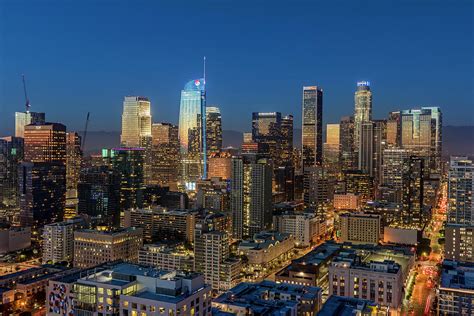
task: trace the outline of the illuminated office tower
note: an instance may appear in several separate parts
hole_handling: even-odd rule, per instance
[[[107,166],[95,166],[81,170],[78,186],[78,214],[86,214],[90,216],[102,218],[106,222],[118,228],[120,221],[120,174]]]
[[[252,133],[250,132],[244,132],[243,135],[243,143],[249,143],[253,142],[252,135]]]
[[[66,194],[66,127],[58,123],[45,123],[41,125],[29,125],[25,126],[24,137],[24,163],[22,163],[19,170],[20,200],[20,205],[22,221],[25,225],[32,225],[38,227],[48,223],[63,219]]]
[[[409,157],[409,153],[407,150],[398,148],[388,148],[383,151],[383,156],[382,173],[381,177],[382,179],[381,183],[385,196],[384,200],[395,203],[401,203],[403,195],[404,175],[404,170],[406,162]]]
[[[112,169],[119,174],[120,180],[120,210],[123,211],[133,208],[141,207],[143,202],[144,180],[143,163],[144,165],[144,149],[140,148],[115,148],[109,151],[105,156],[110,159],[111,163]]]
[[[282,147],[282,154],[281,159],[283,164],[288,165],[292,165],[293,155],[293,126],[294,126],[293,122],[294,120],[292,115],[287,115],[282,118],[281,125]]]
[[[252,137],[254,142],[268,146],[270,157],[275,168],[284,165],[282,159],[284,142],[282,134],[282,117],[280,112],[254,112],[252,115]]]
[[[472,160],[467,159],[467,157],[451,157],[448,180],[448,215],[447,217],[448,223],[468,225],[474,226],[474,166]]]
[[[288,165],[278,167],[274,169],[274,185],[273,192],[283,194],[284,201],[294,201],[295,181],[295,168],[290,164],[286,164]]]
[[[66,184],[67,190],[72,190],[77,191],[77,187],[82,160],[81,142],[81,138],[78,133],[74,132],[67,132],[66,135]]]
[[[322,164],[322,151],[323,147],[322,138],[322,128],[323,120],[322,116],[323,106],[323,90],[316,86],[305,86],[303,89],[302,112],[303,112],[302,119],[302,136],[303,158],[303,168]]]
[[[390,112],[389,115],[387,122],[387,146],[390,147],[399,147],[401,142],[401,118],[400,111],[393,111],[395,112]]]
[[[359,195],[361,205],[365,205],[367,201],[374,199],[374,180],[370,175],[365,173],[360,170],[348,170],[344,172],[345,190],[346,194],[352,194]]]
[[[222,151],[222,120],[220,110],[219,108],[214,106],[206,107],[206,125],[207,149],[208,155]]]
[[[190,190],[197,179],[207,177],[207,164],[206,160],[207,150],[205,133],[206,131],[206,115],[203,116],[206,106],[206,101],[205,80],[203,78],[195,80],[192,80],[187,83],[181,93],[179,121],[179,136],[181,159],[182,164],[180,174],[180,181],[182,185],[186,185]]]
[[[442,155],[442,113],[440,107],[422,107],[422,110],[431,110],[432,126],[432,148],[431,152],[432,158],[430,162],[430,168],[432,172],[440,174],[442,161],[441,159]]]
[[[18,181],[18,169],[19,163],[23,160],[24,140],[20,137],[5,137],[0,139],[0,207],[2,206],[8,208],[15,208],[19,207],[18,190],[19,190]]]
[[[131,96],[125,96],[123,103],[122,125],[121,140],[121,145],[125,147],[143,147],[144,138],[147,138],[151,136],[151,123],[152,119],[151,115],[150,102],[147,97]]]
[[[232,166],[232,155],[228,152],[222,152],[218,153],[210,154],[208,161],[209,166],[209,170],[208,175],[209,179],[216,177],[224,179],[230,179],[232,174],[231,172]]]
[[[331,173],[337,173],[340,169],[340,156],[341,152],[340,135],[340,124],[326,124],[326,141],[323,147],[323,159],[325,168]]]
[[[260,159],[255,155],[250,154],[240,157],[232,158],[231,202],[231,208],[233,216],[233,220],[234,238],[240,239],[251,236],[263,230],[270,228],[272,220],[272,172],[271,167],[267,159]]]
[[[341,118],[340,125],[340,131],[341,165],[342,170],[353,170],[357,168],[357,158],[354,145],[355,144],[354,135],[354,122],[353,117],[347,116]]]
[[[31,112],[27,111],[29,112],[15,112],[15,137],[24,137],[24,134],[25,126],[31,124],[44,124],[45,122],[45,113],[35,112]]]
[[[381,178],[383,159],[383,152],[387,145],[387,120],[373,120],[373,135],[374,139],[373,152],[373,172],[374,180],[377,185],[381,182]]]
[[[154,123],[152,126],[152,165],[151,170],[152,174],[151,179],[151,184],[163,186],[168,186],[173,190],[177,189],[179,162],[180,158],[179,154],[179,150],[178,127],[170,123]]]
[[[354,133],[355,149],[357,153],[359,149],[362,125],[364,123],[370,122],[372,118],[372,93],[370,87],[370,83],[367,81],[362,81],[357,83],[357,88],[354,99],[355,101],[354,124]]]
[[[328,180],[323,167],[321,166],[315,166],[311,167],[304,168],[304,200],[305,206],[309,207],[314,209],[315,213],[322,214],[324,207],[328,200]]]
[[[403,204],[401,218],[401,224],[404,227],[420,229],[424,226],[424,222],[427,220],[424,216],[424,175],[425,161],[423,158],[415,156],[410,156],[404,165],[403,176]]]

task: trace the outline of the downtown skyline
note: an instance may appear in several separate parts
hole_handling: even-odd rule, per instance
[[[354,15],[342,15],[349,21],[341,23],[336,6],[324,5],[327,15],[311,22],[303,22],[306,12],[295,13],[306,3],[302,2],[288,10],[281,3],[269,8],[262,21],[255,21],[265,7],[260,4],[245,4],[230,19],[225,9],[231,5],[206,2],[200,7],[188,2],[188,6],[169,4],[152,6],[148,13],[138,4],[131,16],[154,17],[141,26],[126,24],[122,33],[116,27],[125,14],[125,7],[119,2],[114,6],[87,4],[77,9],[74,5],[53,6],[53,1],[41,6],[32,3],[19,13],[20,7],[10,1],[1,7],[9,10],[7,15],[2,11],[6,30],[13,22],[9,20],[20,14],[28,16],[26,24],[17,25],[0,40],[7,47],[0,61],[4,71],[0,87],[0,133],[5,134],[13,129],[14,121],[13,113],[24,109],[21,74],[25,73],[33,111],[48,113],[48,120],[65,122],[69,130],[82,130],[87,112],[91,112],[90,130],[119,131],[123,96],[138,95],[150,98],[153,120],[178,123],[180,91],[186,82],[201,75],[203,55],[208,57],[207,81],[208,89],[207,105],[218,105],[222,111],[223,128],[227,130],[250,131],[251,113],[277,111],[295,115],[295,126],[301,126],[301,86],[318,85],[325,91],[325,112],[323,124],[338,122],[341,116],[353,109],[354,84],[362,80],[370,80],[373,93],[373,118],[383,118],[392,110],[425,106],[449,107],[457,110],[446,112],[445,125],[473,125],[472,104],[472,47],[468,46],[472,20],[468,13],[471,3],[456,6],[442,5],[438,1],[428,7],[402,2],[388,14],[384,5],[370,2],[364,7],[354,8],[348,4],[339,9],[343,11],[355,10]],[[206,32],[200,39],[203,44],[190,50],[178,48],[187,41],[193,46],[198,40],[184,32],[196,22],[193,12],[215,20],[199,23]],[[34,58],[13,48],[22,47],[26,43],[37,48]],[[362,17],[374,14],[388,37]],[[147,50],[130,51],[132,41],[144,42]],[[79,22],[93,25],[98,37],[90,37],[86,26],[77,26]],[[449,37],[449,49],[438,45],[439,36]],[[40,20],[51,15],[54,23],[40,25]],[[440,18],[453,20],[457,14],[456,23],[440,24]],[[246,24],[240,25],[236,16],[248,18]],[[114,11],[114,18],[101,15],[108,10]],[[293,23],[283,28],[277,23],[281,20]],[[240,34],[240,26],[245,31],[253,31],[247,37]],[[66,17],[70,23],[61,24],[65,29],[57,27]],[[354,31],[349,26],[354,23],[361,26]],[[64,9],[64,15],[57,17],[58,9]],[[454,65],[448,64],[454,57],[459,62]],[[413,14],[406,15],[403,9],[409,8]],[[218,22],[222,24],[221,31],[214,28]],[[310,36],[310,41],[301,41],[306,36]],[[159,43],[168,43],[166,50]],[[76,41],[84,43],[81,50]],[[34,30],[27,27],[35,22]],[[173,27],[163,32],[166,25]],[[104,54],[95,54],[97,48]]]

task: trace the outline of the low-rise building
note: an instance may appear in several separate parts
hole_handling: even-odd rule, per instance
[[[360,197],[356,194],[348,193],[346,194],[334,194],[333,201],[334,209],[339,210],[358,210],[360,207]]]
[[[292,235],[278,232],[260,232],[262,233],[255,234],[253,239],[249,240],[245,240],[240,243],[238,247],[238,251],[239,255],[244,255],[247,259],[247,265],[249,272],[265,270],[280,260],[285,261],[291,257],[291,251],[294,249],[295,241]]]
[[[321,310],[319,311],[318,316],[337,316],[360,315],[373,315],[382,316],[389,315],[387,308],[381,308],[378,304],[373,301],[362,299],[332,295],[328,299],[324,304]]]
[[[171,270],[194,271],[194,256],[193,251],[188,250],[181,244],[170,246],[163,244],[145,244],[139,251],[138,263],[145,265],[152,266],[158,269]]]
[[[474,315],[474,263],[463,263],[449,260],[445,260],[443,263],[440,283],[437,292],[438,301],[437,310],[437,315]]]
[[[19,250],[27,248],[31,246],[31,227],[15,227],[11,226],[13,227],[0,228],[0,254]]]
[[[273,221],[274,229],[282,233],[290,234],[294,236],[297,246],[306,247],[310,245],[326,234],[326,219],[321,217],[313,213],[295,212],[286,212],[279,215],[273,215]]]
[[[87,268],[107,262],[118,260],[123,260],[133,262],[137,262],[138,258],[138,253],[143,244],[142,236],[143,232],[141,228],[135,228],[127,228],[108,231],[104,231],[87,229],[74,232],[74,267],[83,268]]]
[[[339,216],[340,220],[340,227],[341,231],[340,238],[341,242],[346,242],[366,244],[378,244],[380,239],[381,225],[381,219],[380,215],[373,215],[361,213],[349,213],[347,214],[342,214]]]
[[[263,281],[259,283],[242,283],[213,300],[212,305],[214,309],[213,315],[292,315],[290,316],[302,315],[315,316],[320,309],[322,304],[322,290],[317,287],[296,285],[280,284],[270,281]]]

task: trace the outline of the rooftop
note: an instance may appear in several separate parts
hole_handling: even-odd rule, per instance
[[[260,232],[262,233],[255,234],[253,239],[249,240],[244,240],[239,244],[239,248],[244,248],[257,250],[260,249],[268,249],[268,248],[286,240],[292,236],[289,234],[277,232]]]
[[[353,298],[331,295],[325,303],[322,308],[317,315],[320,316],[350,316],[361,313],[364,315],[372,315],[373,310],[377,309],[377,305],[375,302],[368,300]]]
[[[464,263],[448,260],[444,260],[441,275],[440,287],[446,288],[459,289],[469,290],[474,291],[474,263]]]

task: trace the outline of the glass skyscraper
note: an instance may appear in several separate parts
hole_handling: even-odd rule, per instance
[[[322,113],[323,93],[322,89],[316,86],[307,86],[303,88],[303,105],[302,128],[303,163],[303,168],[307,166],[322,165],[322,151],[323,147],[322,138]]]
[[[356,151],[358,151],[360,142],[361,129],[361,125],[364,123],[370,122],[372,118],[372,93],[370,87],[370,83],[367,81],[362,81],[357,83],[357,89],[355,93],[355,101],[354,124],[354,139]]]
[[[182,167],[180,181],[183,184],[194,182],[200,178],[206,178],[207,169],[206,162],[207,151],[206,140],[206,103],[205,80],[203,78],[189,81],[181,92],[179,123],[179,134],[180,150],[182,157]]]
[[[151,115],[150,102],[147,97],[131,96],[125,96],[123,103],[122,125],[121,142],[122,146],[127,147],[145,147],[146,143],[148,143],[151,136],[151,122],[152,120]]]

